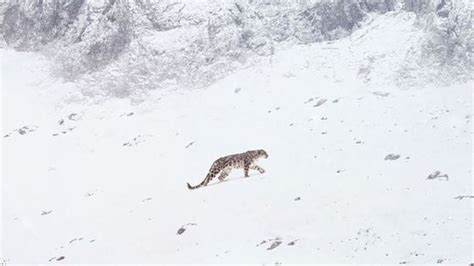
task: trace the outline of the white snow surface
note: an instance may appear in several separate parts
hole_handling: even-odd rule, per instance
[[[2,244],[0,256],[10,263],[219,263],[446,263],[466,265],[472,261],[472,198],[455,199],[456,196],[472,196],[472,83],[447,86],[396,87],[392,71],[420,38],[412,15],[399,13],[374,16],[372,21],[345,39],[280,50],[259,65],[233,73],[205,89],[167,93],[136,105],[116,99],[100,104],[88,104],[74,98],[75,85],[50,77],[47,71],[49,61],[35,54],[1,50],[2,62]],[[242,178],[242,171],[233,171],[227,182],[214,181],[208,186],[190,192],[185,183],[198,184],[204,178],[212,162],[219,157],[252,149],[265,149],[270,157],[259,162],[267,173],[251,172],[250,178]],[[436,171],[447,174],[449,178],[426,179]],[[22,135],[13,131],[24,126],[35,130]],[[384,160],[388,154],[400,155],[396,160]]]

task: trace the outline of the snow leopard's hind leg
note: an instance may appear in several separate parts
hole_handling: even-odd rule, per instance
[[[220,182],[224,181],[224,180],[230,173],[231,169],[230,168],[226,168],[224,169],[223,169],[218,177],[219,181],[222,181]]]

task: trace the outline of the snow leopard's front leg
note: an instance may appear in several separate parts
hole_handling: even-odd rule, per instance
[[[265,173],[265,170],[259,166],[257,165],[252,165],[251,164],[250,169],[259,171],[261,174]]]
[[[245,162],[244,165],[244,173],[245,177],[249,177],[249,173],[250,163]]]

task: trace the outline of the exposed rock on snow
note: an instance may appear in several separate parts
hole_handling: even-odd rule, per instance
[[[469,199],[473,199],[474,197],[473,195],[461,195],[454,197],[454,199],[458,199],[461,200],[466,198]]]
[[[186,229],[182,227],[178,229],[177,234],[179,235],[185,232]]]
[[[16,133],[20,135],[24,135],[28,133],[36,131],[36,130],[38,127],[39,126],[31,125],[27,125],[29,126],[24,126],[18,129],[13,130],[13,131],[5,135],[4,134],[4,138],[10,137],[14,135]]]
[[[188,223],[188,224],[181,226],[177,231],[177,235],[181,235],[182,234],[187,230],[187,226],[194,226],[198,224],[192,223]]]
[[[125,146],[130,147],[135,146],[146,141],[146,140],[145,136],[139,135],[135,137],[130,141],[122,144],[122,146]]]
[[[377,91],[373,92],[373,94],[378,96],[385,97],[386,97],[390,94],[387,92],[386,92]]]
[[[47,215],[53,212],[51,211],[53,210],[48,210],[50,211],[43,211],[42,210],[41,215]]]
[[[266,250],[271,250],[275,249],[283,243],[282,239],[279,237],[278,237],[271,239],[263,240],[258,244],[255,246],[258,247],[262,245],[267,243],[271,243],[270,246],[267,247]],[[289,243],[294,243],[292,244],[293,246],[295,241]]]
[[[328,99],[321,99],[319,100],[318,101],[315,105],[312,106],[314,107],[318,107],[324,104],[327,100]]]
[[[396,160],[400,158],[400,155],[396,154],[389,154],[383,159],[386,160]]]
[[[439,171],[436,171],[434,172],[427,177],[427,179],[431,180],[438,179],[443,179],[443,177],[446,181],[449,180],[449,176],[447,174],[443,174],[443,173]]]
[[[268,247],[267,250],[272,250],[278,247],[282,242],[280,240],[276,240],[271,244],[272,245]]]

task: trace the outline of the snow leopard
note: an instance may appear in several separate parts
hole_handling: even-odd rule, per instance
[[[230,155],[218,158],[212,165],[207,175],[203,181],[199,184],[195,186],[192,186],[187,182],[188,189],[194,189],[198,188],[202,186],[206,186],[215,176],[219,175],[218,178],[221,182],[229,175],[232,169],[243,169],[244,171],[245,177],[249,177],[249,171],[250,169],[258,171],[263,174],[266,171],[255,163],[259,158],[268,158],[268,155],[266,151],[262,149],[258,150],[252,150],[242,153]]]

